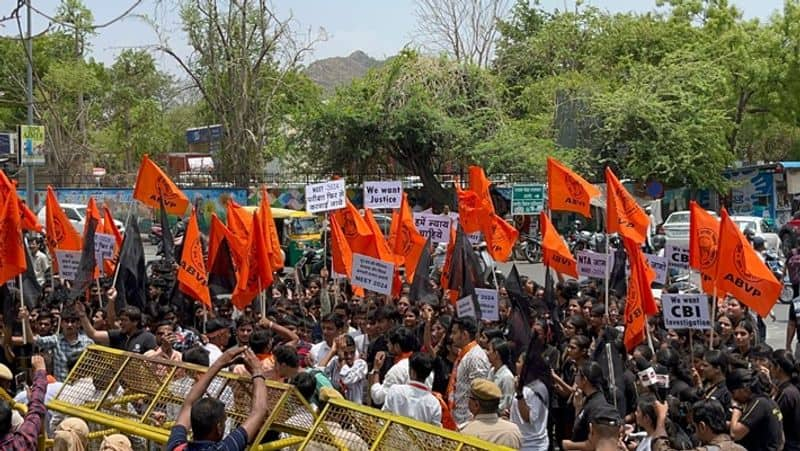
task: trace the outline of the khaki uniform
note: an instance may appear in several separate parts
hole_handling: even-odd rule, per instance
[[[509,421],[502,419],[496,414],[477,414],[473,421],[468,422],[460,431],[463,434],[477,437],[483,440],[499,445],[517,449],[521,448],[521,434],[517,425]]]
[[[732,438],[727,434],[722,434],[715,436],[708,445],[694,448],[688,451],[746,451],[746,448],[734,442]],[[677,451],[669,446],[668,440],[661,438],[660,439],[654,440],[651,446],[652,451]]]

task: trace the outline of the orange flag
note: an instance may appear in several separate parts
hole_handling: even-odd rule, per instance
[[[180,216],[184,215],[189,205],[189,199],[156,164],[145,155],[140,166],[133,195],[134,198],[153,208],[161,208],[160,198],[163,197],[164,205],[167,212]]]
[[[649,224],[649,217],[622,185],[610,169],[607,167],[605,172],[607,188],[607,218],[606,225],[608,234],[616,232],[623,236],[628,238],[641,245],[645,242],[647,235],[647,231]]]
[[[349,199],[346,199],[346,207],[336,211],[332,214],[337,216],[337,220],[352,252],[370,256],[381,259],[377,249],[376,238],[366,221],[359,213]]]
[[[4,172],[0,169],[0,202],[3,202],[8,196],[12,196],[17,201],[19,210],[21,215],[21,225],[24,230],[29,231],[42,232],[43,229],[41,224],[39,224],[37,217],[19,197],[16,192],[16,187],[12,181],[8,179]]]
[[[487,250],[494,260],[501,262],[505,262],[510,258],[515,244],[518,238],[519,234],[518,230],[499,216],[495,214],[491,214],[491,228],[483,232],[487,245]]]
[[[454,184],[456,191],[458,202],[459,221],[465,233],[470,234],[491,226],[490,217],[492,211],[487,209],[485,204],[477,193],[471,190],[461,190],[458,180]]]
[[[269,197],[266,189],[262,186],[261,191],[261,199],[259,207],[259,213],[262,225],[267,235],[266,238],[270,255],[270,260],[274,271],[284,267],[284,258],[281,250],[281,246],[275,222],[271,212],[271,207],[269,201]]]
[[[237,284],[232,295],[232,303],[241,310],[248,306],[261,291],[270,287],[273,281],[272,269],[270,263],[270,258],[265,240],[265,235],[257,213],[253,213],[253,227],[246,247],[247,255],[238,271],[237,278]]]
[[[387,262],[395,263],[392,295],[397,298],[400,294],[402,286],[402,281],[399,276],[399,268],[395,261],[395,257],[392,251],[389,247],[388,243],[383,234],[380,227],[374,217],[371,209],[365,209],[364,218],[372,234],[375,247],[375,254],[365,254],[381,260]]]
[[[626,349],[630,352],[645,340],[646,333],[646,323],[645,310],[656,308],[652,293],[651,285],[655,277],[654,271],[649,270],[638,244],[632,240],[623,236],[623,242],[629,257],[631,266],[631,271],[628,282],[624,319],[625,323],[624,342]]]
[[[782,283],[778,281],[750,244],[737,226],[728,216],[727,211],[723,208],[720,223],[718,254],[716,277],[716,284],[721,291],[728,293],[740,300],[754,310],[762,317],[766,317],[778,299],[782,289]]]
[[[123,239],[122,235],[114,222],[114,219],[108,207],[104,206],[103,211],[104,218],[103,219],[103,233],[112,235],[115,237],[116,247],[121,247]]]
[[[403,192],[403,199],[400,208],[393,211],[389,240],[389,246],[396,257],[398,265],[405,265],[405,270],[406,280],[409,282],[413,281],[414,274],[419,259],[427,242],[426,238],[419,233],[416,227],[411,209],[407,201],[407,195]]]
[[[248,242],[253,223],[252,216],[233,200],[229,200],[227,206],[227,227],[236,239],[234,246],[244,250]]]
[[[709,294],[713,294],[718,256],[720,221],[701,207],[694,201],[690,201],[689,263],[689,265],[700,272],[703,291]]]
[[[334,273],[348,277],[352,277],[352,263],[353,257],[346,238],[338,221],[336,214],[330,215],[332,269]]]
[[[579,213],[586,217],[591,217],[591,207],[590,202],[592,198],[600,196],[601,192],[595,185],[591,184],[555,159],[547,157],[548,206],[550,210],[569,211]]]
[[[46,200],[46,236],[48,248],[53,259],[54,269],[57,270],[56,250],[82,251],[82,238],[69,220],[59,204],[54,191],[49,185]]]
[[[179,284],[179,290],[191,298],[202,302],[206,307],[211,308],[211,303],[210,294],[208,286],[208,277],[204,261],[203,248],[197,220],[196,209],[193,210],[186,228],[183,244],[183,249],[177,274],[177,280]]]
[[[83,236],[86,236],[88,224],[90,223],[90,219],[93,218],[97,221],[96,224],[96,232],[103,232],[103,219],[98,208],[94,197],[90,196],[87,206],[84,228],[83,232]]]
[[[228,247],[230,251],[233,262],[236,268],[240,267],[242,261],[244,257],[243,249],[237,246],[237,239],[215,214],[212,214],[211,224],[209,231],[208,257],[207,262],[209,266],[214,262],[220,245],[223,239],[227,240]]]
[[[540,212],[540,227],[542,235],[542,240],[543,260],[544,264],[555,270],[559,273],[566,274],[576,278],[578,277],[576,261],[564,240],[553,226],[548,217],[544,212]]]
[[[490,192],[491,183],[485,174],[484,170],[478,166],[471,165],[469,168],[469,189],[479,196],[481,208],[486,211],[495,212],[494,207]]]
[[[25,252],[22,236],[21,216],[19,209],[19,204],[15,196],[6,196],[5,200],[0,211],[0,284],[5,283],[23,272],[27,269]]]

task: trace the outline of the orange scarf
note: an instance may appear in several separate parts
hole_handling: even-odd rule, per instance
[[[477,346],[477,342],[473,340],[463,348],[461,350],[456,360],[453,365],[453,369],[450,376],[448,383],[447,390],[446,394],[449,401],[449,406],[451,410],[454,408],[455,402],[454,396],[457,374],[458,367],[463,357],[469,352],[476,346]]]

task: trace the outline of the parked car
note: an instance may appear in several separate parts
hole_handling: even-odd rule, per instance
[[[73,204],[65,203],[60,205],[61,207],[67,217],[74,227],[79,233],[83,233],[83,230],[86,218],[86,206],[81,204]],[[46,230],[46,206],[40,209],[37,215],[38,221]],[[114,221],[115,225],[120,232],[124,234],[124,224],[119,220],[115,219]]]
[[[683,210],[671,213],[662,225],[660,229],[666,237],[667,243],[679,245],[688,245],[689,240],[690,220],[690,210]],[[720,218],[714,211],[707,211],[716,218]]]
[[[732,216],[731,219],[739,228],[743,232],[748,229],[752,230],[755,236],[762,237],[765,241],[767,249],[770,249],[782,254],[781,241],[775,227],[763,218],[755,216]]]

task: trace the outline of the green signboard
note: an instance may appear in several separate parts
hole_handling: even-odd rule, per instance
[[[544,207],[544,184],[525,184],[523,185],[515,185],[512,187],[511,206],[512,215],[530,215],[540,213]]]

